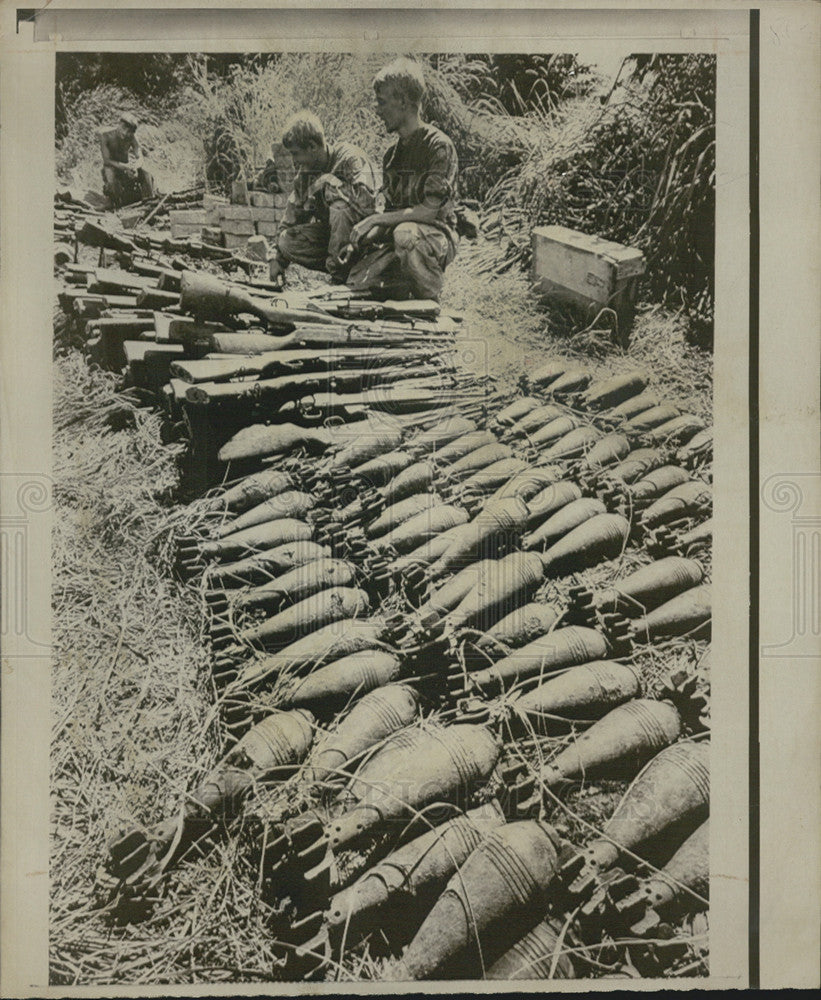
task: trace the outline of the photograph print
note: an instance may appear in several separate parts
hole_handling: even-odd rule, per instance
[[[53,429],[54,466],[50,982],[53,988],[333,983],[368,989],[456,980],[552,990],[551,980],[701,981],[710,974],[710,688],[717,55],[631,50],[604,60],[560,50],[540,53],[267,52],[263,53],[57,52],[55,86]]]

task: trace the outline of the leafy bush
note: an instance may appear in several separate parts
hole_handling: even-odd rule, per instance
[[[715,58],[699,55],[652,55],[633,60],[624,82],[603,106],[595,97],[568,101],[550,115],[533,114],[538,124],[530,133],[531,146],[521,162],[502,178],[487,198],[487,207],[496,213],[495,227],[503,234],[500,252],[509,265],[530,263],[530,231],[534,225],[559,224],[643,248],[648,264],[647,286],[653,298],[675,308],[683,308],[690,319],[695,338],[705,343],[711,341],[713,316],[715,133]]]

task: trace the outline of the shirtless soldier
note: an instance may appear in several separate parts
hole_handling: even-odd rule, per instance
[[[100,145],[103,164],[102,170],[104,194],[108,197],[113,207],[118,208],[142,199],[153,197],[155,193],[153,177],[144,167],[141,148],[136,138],[137,121],[131,114],[123,113],[117,126],[99,132]]]

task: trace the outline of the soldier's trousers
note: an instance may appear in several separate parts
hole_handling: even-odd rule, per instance
[[[416,222],[403,222],[393,228],[392,243],[374,250],[352,266],[346,283],[355,290],[367,290],[373,294],[401,298],[432,299],[438,301],[442,290],[445,268],[455,255],[455,249],[445,234],[435,226]]]
[[[135,178],[111,167],[105,166],[102,171],[103,183],[103,192],[109,199],[114,207],[118,208],[140,200],[153,197],[156,189],[152,175],[143,168],[138,168]]]
[[[348,270],[339,263],[339,254],[348,244],[352,227],[360,218],[344,200],[337,200],[328,205],[328,221],[317,221],[291,226],[279,232],[277,239],[277,254],[280,265],[296,263],[312,270],[322,271],[342,280]]]

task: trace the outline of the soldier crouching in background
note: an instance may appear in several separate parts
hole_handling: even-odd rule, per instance
[[[376,181],[372,165],[362,149],[346,142],[327,144],[322,123],[313,113],[302,111],[291,117],[285,127],[282,143],[289,152],[297,172],[277,237],[277,247],[269,257],[270,279],[280,284],[289,263],[294,262],[311,269],[327,272],[334,281],[343,282],[349,269],[340,260],[340,253],[348,244],[353,226],[375,210]]]
[[[365,254],[351,268],[347,282],[350,287],[384,297],[438,299],[442,289],[444,269],[455,255],[458,244],[456,208],[458,165],[456,150],[451,140],[442,131],[420,119],[420,107],[425,87],[422,71],[418,63],[401,57],[382,69],[373,80],[377,112],[388,132],[397,133],[397,141],[386,151],[383,162],[383,184],[385,210],[365,218],[354,226],[351,235],[352,251]]]
[[[99,137],[103,163],[102,172],[104,193],[114,208],[119,208],[137,201],[153,197],[156,192],[153,177],[144,167],[141,148],[136,138],[138,123],[135,117],[125,112],[115,127],[99,131]]]

